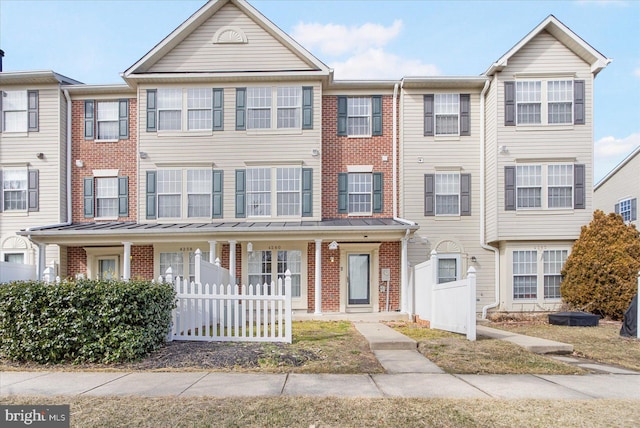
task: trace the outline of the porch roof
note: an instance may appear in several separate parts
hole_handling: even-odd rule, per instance
[[[47,243],[65,243],[83,241],[90,241],[97,238],[101,242],[130,240],[152,242],[163,239],[189,238],[212,239],[241,239],[245,237],[255,239],[257,234],[269,239],[284,235],[297,239],[310,239],[332,236],[336,239],[343,237],[353,238],[357,236],[382,239],[398,239],[403,236],[407,230],[414,231],[418,229],[418,224],[391,218],[341,218],[318,221],[255,221],[191,223],[148,223],[126,222],[94,222],[48,225],[21,230],[18,234],[30,237],[33,241]]]

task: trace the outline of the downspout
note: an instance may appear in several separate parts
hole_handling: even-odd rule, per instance
[[[495,268],[495,300],[493,303],[486,305],[482,308],[482,319],[486,319],[487,310],[498,306],[500,298],[500,274],[499,267],[500,262],[498,249],[492,246],[487,245],[485,234],[485,226],[486,216],[485,211],[486,207],[485,194],[485,176],[486,172],[485,155],[485,123],[486,119],[485,102],[485,96],[491,83],[487,79],[480,96],[480,185],[480,245],[483,249],[494,252]]]

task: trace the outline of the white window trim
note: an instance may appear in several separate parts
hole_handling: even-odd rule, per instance
[[[180,187],[180,216],[176,217],[160,217],[160,195],[175,195],[178,193],[157,193],[156,210],[158,214],[158,220],[209,220],[212,218],[213,202],[212,203],[213,195],[213,187],[210,188],[209,197],[208,199],[210,204],[209,207],[210,215],[207,217],[189,217],[188,212],[188,196],[191,194],[205,194],[198,192],[188,193],[188,171],[193,170],[211,170],[213,175],[212,167],[204,167],[200,168],[196,167],[189,168],[173,167],[163,167],[165,168],[160,168],[156,171],[170,171],[168,170],[180,171],[181,180]]]
[[[455,281],[458,281],[462,279],[462,258],[460,253],[441,253],[443,254],[438,253],[437,256],[438,264],[435,268],[435,276],[437,283],[436,285],[448,284],[448,282],[443,283],[439,282],[439,264],[441,259],[456,259],[456,277]]]
[[[94,176],[94,180],[95,196],[94,204],[95,220],[114,220],[114,221],[118,219],[118,205],[119,201],[118,190],[119,183],[117,174],[113,175],[103,176]],[[107,179],[109,178],[116,179],[115,198],[98,198],[98,179]],[[116,199],[116,216],[98,216],[98,199]]]
[[[347,98],[347,125],[346,123],[347,131],[347,136],[350,138],[367,138],[372,137],[372,111],[373,107],[372,102],[372,98],[369,96],[351,96]],[[349,117],[368,117],[363,115],[357,116],[353,116],[349,115],[349,102],[354,99],[368,99],[369,107],[369,111],[368,118],[369,120],[368,133],[364,134],[353,134],[349,133]]]
[[[571,253],[571,248],[564,246],[545,246],[535,247],[520,247],[512,248],[509,252],[509,276],[510,274],[509,300],[513,303],[517,304],[524,303],[537,303],[541,304],[548,303],[557,303],[561,302],[561,298],[545,298],[544,291],[544,253],[547,251],[567,251],[567,258]],[[526,298],[516,298],[514,295],[514,284],[513,257],[514,253],[521,251],[532,251],[536,252],[536,297]]]
[[[249,115],[249,110],[253,110],[249,106],[249,97],[247,92],[247,105],[246,109],[247,113],[246,129],[247,133],[259,134],[264,133],[291,134],[302,134],[302,101],[303,95],[302,86],[294,85],[290,85],[288,86],[253,86],[247,87],[247,90],[252,89],[262,88],[271,90],[271,106],[269,107],[270,115],[270,122],[271,126],[267,128],[254,128],[250,126]],[[279,128],[277,123],[279,106],[278,101],[278,88],[300,88],[300,94],[299,103],[297,107],[299,114],[299,126],[294,128],[287,127],[285,128]],[[268,108],[264,107],[256,110],[265,110]],[[293,107],[285,107],[288,109]]]
[[[0,169],[0,176],[2,185],[0,188],[0,203],[2,207],[2,213],[10,215],[14,213],[19,214],[27,213],[29,208],[29,169],[26,167],[4,167]],[[25,197],[25,209],[11,209],[7,210],[4,205],[5,199],[5,192],[14,191],[20,189],[4,189],[5,178],[4,175],[8,171],[18,171],[23,172],[26,176],[26,186],[23,190]]]
[[[259,220],[280,219],[297,219],[302,217],[302,167],[298,164],[286,164],[275,166],[260,165],[257,163],[251,163],[252,166],[248,166],[246,170],[253,169],[270,169],[270,215],[251,215],[248,205],[249,204],[248,189],[246,192],[246,202],[247,206],[245,208],[248,218]],[[278,209],[277,202],[278,191],[277,186],[277,170],[281,168],[295,168],[299,170],[300,191],[299,192],[299,206],[298,208],[299,214],[290,216],[282,215],[278,215],[277,210]]]
[[[347,206],[348,216],[359,216],[357,217],[366,216],[372,216],[373,212],[373,173],[366,171],[361,171],[357,172],[349,172],[347,178]],[[369,207],[369,211],[352,211],[348,208],[350,208],[350,194],[357,194],[361,195],[367,193],[363,192],[354,193],[349,190],[350,177],[354,174],[365,174],[369,176],[371,184],[371,189],[369,193],[370,197]]]
[[[182,95],[180,111],[181,125],[180,129],[172,130],[160,129],[160,111],[177,111],[177,109],[157,108],[157,114],[158,128],[157,133],[159,137],[166,136],[208,136],[212,135],[213,129],[213,113],[211,119],[211,127],[206,129],[189,129],[188,117],[189,111],[196,110],[204,110],[202,109],[188,108],[188,93],[189,89],[204,89],[211,92],[211,101],[213,104],[213,87],[204,87],[182,88],[169,87],[165,88],[159,88],[158,93],[164,89],[173,89],[180,90]]]
[[[29,109],[29,98],[27,90],[12,90],[10,91],[0,91],[0,96],[4,97],[4,93],[23,93],[26,101],[24,109],[12,110],[6,109],[6,103],[2,102],[1,106],[2,106],[0,113],[2,116],[2,133],[6,133],[12,136],[24,136],[28,135],[29,121],[29,117],[28,113]],[[6,130],[6,123],[7,123],[5,115],[6,112],[24,112],[25,117],[24,124],[24,129],[14,130],[15,131]]]
[[[574,176],[575,163],[560,162],[544,163],[518,163],[516,167],[516,180],[515,185],[516,193],[515,197],[516,211],[524,212],[537,211],[562,211],[573,210],[575,202],[574,199],[575,195]],[[520,166],[541,166],[541,207],[518,207],[518,190],[519,189],[517,167]],[[554,187],[569,187],[567,186],[549,186],[548,171],[550,165],[570,165],[572,173],[571,186],[571,204],[567,207],[548,207],[549,203],[548,199],[549,195],[549,188]]]
[[[460,120],[460,93],[447,93],[441,94],[437,93],[439,94],[434,94],[433,117],[433,125],[434,137],[459,137],[461,125]],[[455,114],[457,117],[457,133],[438,133],[437,126],[437,117],[440,115],[451,115],[453,114],[437,113],[439,103],[437,101],[439,95],[455,95],[457,98],[457,110]]]
[[[632,210],[631,203],[634,198],[632,197],[624,197],[626,198],[619,199],[617,203],[618,205],[619,203],[619,210],[618,214],[622,216],[624,222],[628,224],[632,222],[631,218]],[[625,219],[625,217],[623,213],[622,206],[623,203],[628,203],[628,210],[624,212],[628,213],[629,219],[629,220]]]
[[[119,100],[96,100],[94,109],[95,125],[95,131],[94,129],[95,137],[94,141],[99,142],[119,142],[119,119],[120,121],[119,112],[120,107]],[[99,126],[100,122],[115,122],[117,131],[117,134],[116,138],[107,139],[103,139],[99,138]],[[115,119],[111,120],[99,120],[98,116],[100,109],[100,103],[116,103],[116,111],[117,113]]]
[[[575,77],[560,76],[555,77],[547,77],[543,78],[529,77],[524,77],[516,78],[515,89],[515,119],[517,128],[526,129],[528,128],[533,129],[544,126],[545,127],[563,128],[572,129],[574,122],[574,96],[571,100],[571,119],[569,122],[561,123],[548,123],[548,107],[550,103],[548,99],[548,82],[555,81],[571,81],[573,85],[575,81]],[[518,105],[522,103],[517,99],[517,86],[519,82],[541,82],[540,97],[540,123],[518,123]]]
[[[460,208],[461,198],[460,185],[461,175],[459,171],[444,171],[436,171],[434,179],[434,213],[436,217],[461,217],[461,206]],[[454,175],[454,174],[458,176],[458,186],[456,195],[458,196],[457,213],[449,214],[439,214],[438,212],[437,195],[438,197],[437,187],[436,183],[438,175]],[[447,193],[446,193],[440,195],[444,195],[450,196],[454,194]]]

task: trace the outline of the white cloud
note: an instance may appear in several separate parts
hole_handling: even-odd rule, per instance
[[[597,158],[608,158],[625,156],[633,151],[636,147],[640,146],[640,133],[635,133],[621,139],[610,136],[604,137],[595,142],[595,154]]]
[[[637,77],[640,77],[640,66],[638,69],[637,67],[634,71],[634,75]]]
[[[337,56],[352,52],[358,52],[373,47],[382,47],[399,35],[403,25],[402,20],[395,20],[391,26],[387,27],[381,24],[367,23],[360,26],[352,26],[348,27],[343,25],[331,24],[308,23],[300,22],[293,28],[292,35],[295,40],[312,51],[318,49],[323,54]]]
[[[355,54],[344,61],[337,61],[330,64],[334,69],[335,79],[397,79],[407,75],[416,76],[431,76],[440,74],[436,65],[423,63],[418,60],[413,59],[403,58],[392,53],[387,52],[380,48],[371,48],[365,51]]]

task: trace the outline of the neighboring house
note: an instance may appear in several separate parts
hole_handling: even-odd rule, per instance
[[[640,197],[640,145],[601,180],[594,187],[594,192],[593,196],[594,200],[593,208],[601,210],[607,213],[614,212],[621,215],[624,221],[638,226],[638,200]]]
[[[69,146],[67,141],[68,113],[68,96],[64,94],[66,88],[80,83],[51,71],[28,71],[24,72],[0,72],[0,253],[2,261],[41,266],[64,262],[66,254],[60,254],[57,245],[39,248],[30,241],[28,233],[19,237],[15,232],[32,227],[67,222],[69,209],[67,204],[68,162],[67,150]]]
[[[549,310],[559,303],[559,272],[572,244],[591,214],[593,78],[609,61],[551,15],[479,77],[407,77],[397,81],[335,81],[331,70],[243,0],[211,0],[122,74],[126,85],[72,85],[68,91],[73,101],[73,223],[48,225],[19,233],[42,245],[60,246],[61,274],[96,277],[157,278],[170,266],[177,275],[194,278],[194,252],[199,248],[210,261],[217,259],[243,284],[270,281],[290,270],[293,276],[294,309],[301,312],[346,312],[413,311],[411,268],[437,254],[437,282],[461,280],[472,265],[478,276],[478,310]]]

